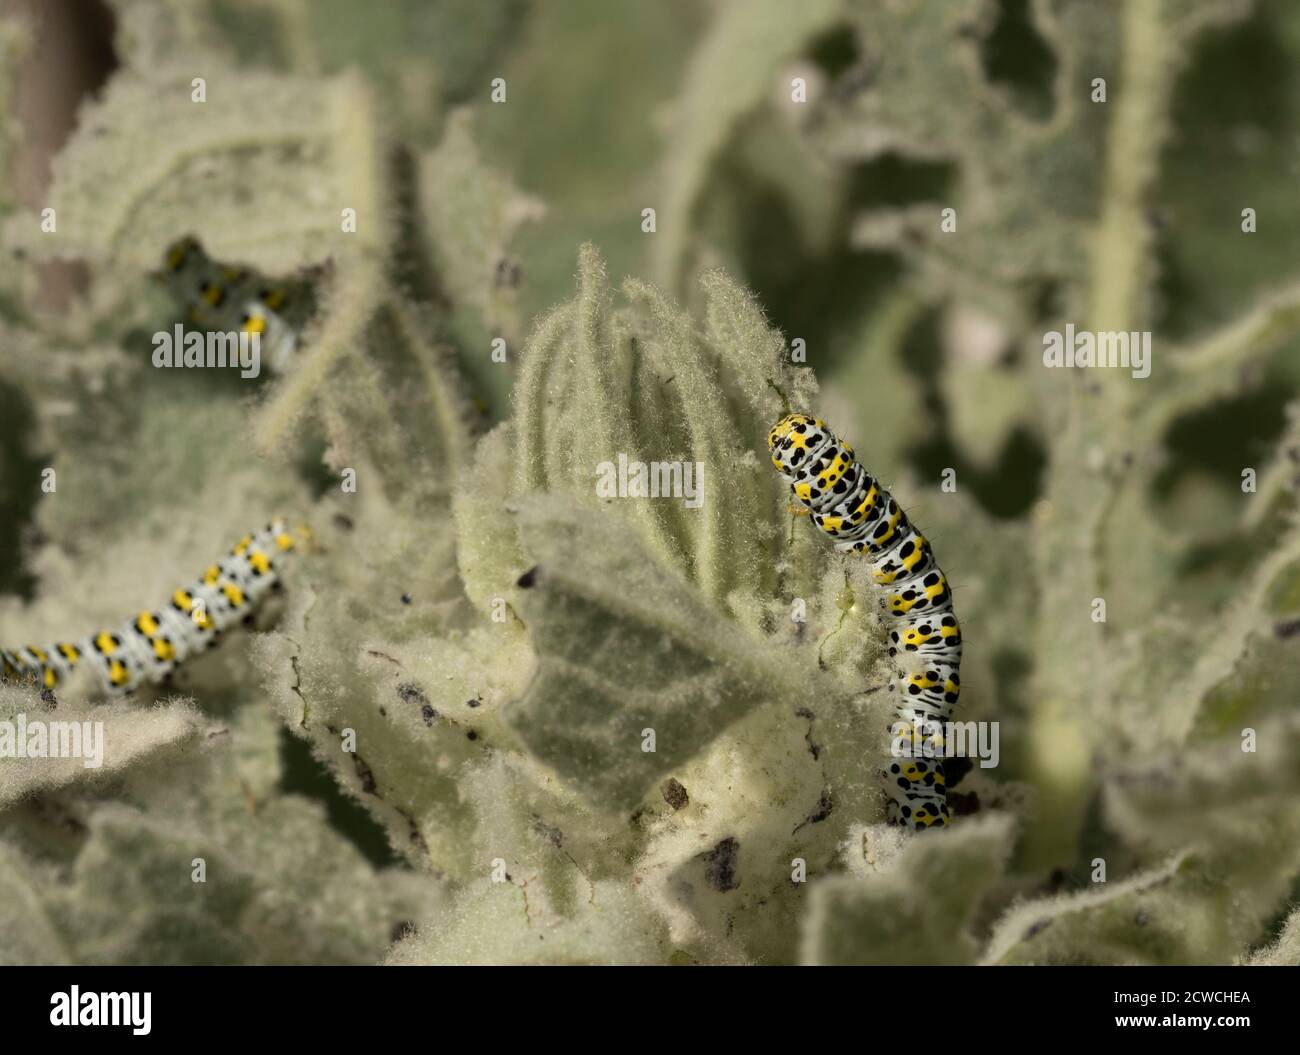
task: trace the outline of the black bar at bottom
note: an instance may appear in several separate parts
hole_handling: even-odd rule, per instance
[[[1278,1035],[1294,1020],[1295,968],[752,968],[237,968],[25,968],[0,972],[5,1011],[0,1035],[6,1042],[68,1035],[91,1041],[111,1033],[130,1042],[156,1040],[247,1041],[272,1029],[300,1041],[377,1042],[391,1031],[404,1034],[428,1029],[430,1042],[451,1041],[464,1030],[485,1029],[494,1041],[515,1036],[535,1043],[549,1036],[601,1036],[605,1043],[651,1035],[667,1043],[712,1022],[729,1032],[761,1029],[767,1043],[853,1028],[872,1043],[917,1038],[919,1032],[993,1030],[998,1042],[1042,1039],[1044,1025],[1073,1041],[1102,1036],[1208,1036],[1220,1041]]]

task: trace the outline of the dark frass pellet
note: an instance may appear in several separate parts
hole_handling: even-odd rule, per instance
[[[689,797],[686,789],[676,778],[669,778],[662,786],[661,791],[665,802],[675,810],[680,810],[689,804]]]

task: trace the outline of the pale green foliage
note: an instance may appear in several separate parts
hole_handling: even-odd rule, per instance
[[[655,271],[661,282],[680,283],[684,271],[692,226],[688,221],[728,140],[740,122],[778,92],[790,90],[775,77],[781,66],[795,58],[811,38],[833,25],[844,7],[840,0],[809,0],[794,5],[776,0],[760,0],[756,3],[729,3],[721,5],[712,26],[691,59],[680,96],[667,123],[669,141],[662,184],[664,233],[655,243]]]
[[[327,822],[320,804],[279,792],[278,729],[269,712],[244,706],[228,719],[200,718],[191,704],[174,703],[151,711],[136,705],[46,707],[35,694],[4,687],[6,720],[22,709],[29,720],[104,722],[104,765],[86,770],[79,759],[4,762],[6,810],[0,817],[5,895],[0,913],[0,959],[7,963],[373,963],[402,921],[417,917],[435,904],[438,892],[395,870],[377,871]],[[206,882],[191,881],[197,858],[204,860]],[[15,803],[9,792],[26,795]]]
[[[978,948],[968,931],[983,890],[1001,876],[1010,846],[1011,826],[1004,817],[970,821],[942,840],[909,840],[878,863],[867,876],[851,874],[824,880],[812,889],[802,957],[806,963],[828,964],[969,963]],[[887,841],[896,837],[887,829],[864,833],[863,845],[850,847],[850,852],[864,853],[872,837]]]
[[[520,193],[509,180],[482,161],[474,135],[473,111],[465,107],[450,114],[440,143],[421,157],[419,177],[421,214],[434,268],[454,307],[452,324],[460,345],[480,353],[498,336],[507,342],[507,356],[523,336],[509,270],[509,245],[519,226],[539,219],[546,212],[540,200]],[[469,364],[485,364],[472,372],[476,383],[498,387],[508,374],[483,353],[465,357]]]
[[[1265,966],[1300,965],[1300,909],[1289,916],[1283,929],[1276,942],[1258,951],[1246,962],[1252,966]]]
[[[54,709],[45,705],[37,694],[24,687],[0,683],[0,721],[14,723],[20,713],[33,720],[68,723],[102,722],[113,747],[98,767],[87,767],[81,757],[9,757],[0,772],[0,806],[9,806],[27,797],[64,786],[79,780],[112,779],[118,772],[144,759],[170,753],[178,754],[198,740],[204,732],[204,722],[193,708],[181,703],[172,703],[150,713],[118,702],[98,709],[84,705]]]
[[[1194,257],[1199,237],[1157,227],[1154,203],[1197,209],[1196,178],[1171,116],[1180,75],[1202,41],[1248,17],[1240,3],[1031,3],[1031,24],[1053,59],[1046,109],[1036,111],[984,59],[1002,8],[990,2],[679,4],[666,16],[643,5],[389,4],[117,0],[121,64],[54,163],[58,236],[40,235],[34,213],[0,201],[7,239],[33,259],[82,258],[92,291],[57,317],[35,307],[35,269],[6,257],[0,272],[0,337],[35,424],[22,452],[58,468],[58,491],[40,499],[23,559],[36,593],[0,601],[0,639],[17,644],[80,634],[156,604],[249,528],[278,511],[312,531],[286,569],[288,600],[178,675],[175,690],[111,704],[0,689],[0,713],[105,722],[105,765],[0,760],[0,957],[12,962],[1295,963],[1298,734],[1293,713],[1300,562],[1294,413],[1245,496],[1235,476],[1166,489],[1176,426],[1246,392],[1296,342],[1300,299],[1292,260],[1278,289],[1249,288],[1238,307],[1164,341],[1159,264]],[[949,832],[914,839],[880,824],[888,700],[878,591],[806,523],[792,521],[763,440],[783,408],[778,392],[829,420],[917,519],[950,577],[967,642],[960,719],[1002,722],[1001,768],[962,777],[967,809]],[[148,369],[148,336],[175,312],[146,279],[168,243],[190,233],[222,262],[314,277],[318,304],[292,371],[255,387]],[[1041,369],[1041,333],[1066,323],[1157,331],[1150,379]],[[600,465],[620,457],[703,464],[703,505],[600,495]],[[987,500],[1020,438],[1042,452],[1041,480],[1013,510]],[[397,863],[369,860],[338,827],[387,839]],[[808,54],[847,46],[843,69],[825,73]],[[306,770],[327,781],[326,806],[300,792]],[[509,79],[509,105],[483,102],[496,75]],[[956,493],[938,490],[936,464],[958,466]],[[800,335],[823,388],[789,351]],[[0,55],[16,54],[24,34],[4,25]],[[808,79],[809,104],[789,103],[791,77]],[[1109,80],[1108,102],[1089,101],[1092,77]],[[655,236],[638,230],[645,206],[659,210]],[[208,102],[190,102],[192,77],[205,77]],[[0,162],[14,149],[6,115]]]
[[[28,234],[32,248],[144,272],[157,266],[179,227],[192,232],[216,259],[244,263],[278,274],[351,248],[352,242],[374,247],[387,237],[376,184],[377,120],[367,93],[356,78],[340,77],[329,81],[242,72],[220,67],[206,71],[208,101],[192,102],[190,78],[123,75],[113,78],[103,99],[82,111],[82,133],[57,157],[52,202],[67,236],[54,240]],[[340,212],[348,207],[358,210],[357,235],[348,242],[340,230]],[[268,222],[250,223],[246,203],[254,191],[266,203]],[[250,127],[246,115],[269,95],[283,101]],[[150,121],[131,119],[148,110]]]
[[[421,0],[396,0],[360,9],[350,0],[314,0],[310,4],[277,0],[112,0],[119,23],[118,43],[121,62],[143,76],[163,71],[183,72],[187,78],[207,74],[207,61],[259,70],[290,69],[315,76],[358,67],[381,95],[386,110],[402,134],[422,143],[436,133],[446,99],[457,100],[473,91],[488,62],[508,38],[520,8],[519,0],[445,0],[433,5]]]
[[[454,508],[468,609],[425,596],[447,558],[422,521],[421,558],[382,574],[418,594],[407,610],[389,593],[299,589],[285,625],[258,650],[272,672],[280,711],[389,828],[393,843],[412,860],[468,887],[454,902],[466,915],[462,937],[433,920],[397,956],[459,959],[495,899],[523,897],[495,891],[485,875],[499,857],[548,931],[559,928],[554,957],[613,958],[628,917],[627,895],[603,879],[643,870],[641,915],[655,923],[654,948],[700,959],[793,953],[791,857],[828,860],[852,810],[878,809],[873,778],[860,761],[883,750],[884,700],[860,698],[878,648],[873,609],[863,602],[842,616],[837,603],[847,573],[806,535],[788,550],[787,521],[773,478],[737,437],[762,433],[781,411],[769,379],[807,400],[781,360],[781,344],[749,297],[722,273],[704,276],[704,323],[696,324],[651,287],[629,282],[624,305],[612,303],[600,257],[589,247],[581,253],[577,296],[538,324],[528,344],[514,421],[486,436],[463,471]],[[706,464],[702,509],[597,497],[596,465],[621,451],[634,458],[698,457]],[[699,855],[725,842],[737,845],[731,867],[747,877],[740,904],[733,904]],[[389,525],[366,552],[369,575],[384,567],[384,554],[414,551],[390,515],[361,513]],[[751,937],[720,953],[722,917],[754,917]],[[686,786],[693,803],[677,813],[666,805],[657,785],[671,775]],[[774,596],[807,598],[808,625],[797,624]],[[570,902],[600,910],[564,924]],[[601,406],[634,405],[634,415],[589,414]],[[839,624],[817,659],[820,636],[807,631]],[[354,757],[341,751],[341,732],[358,734]],[[856,598],[866,599],[858,568],[850,577]],[[589,943],[584,954],[565,948],[580,935]],[[654,752],[641,750],[647,730],[655,734]],[[829,811],[822,798],[832,785],[838,792]]]

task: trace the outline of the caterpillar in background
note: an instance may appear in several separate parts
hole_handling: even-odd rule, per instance
[[[178,297],[185,307],[187,322],[204,330],[237,331],[260,335],[260,344],[272,371],[282,373],[290,367],[296,351],[299,329],[312,308],[305,283],[273,283],[246,268],[224,266],[209,258],[197,240],[187,236],[167,248],[158,279]]]
[[[131,692],[143,682],[158,684],[189,656],[205,652],[231,624],[247,618],[279,580],[276,557],[294,549],[294,541],[279,518],[255,534],[243,536],[224,559],[208,567],[197,582],[174,591],[166,605],[157,611],[143,611],[112,631],[100,631],[73,643],[64,642],[0,651],[4,677],[53,690],[85,665],[93,670],[105,694],[119,696]]]
[[[787,414],[769,432],[768,445],[774,467],[789,481],[792,492],[818,529],[835,539],[836,549],[869,556],[873,580],[889,590],[890,655],[907,654],[921,658],[920,667],[911,674],[899,669],[905,698],[896,709],[897,719],[915,730],[914,717],[917,713],[932,721],[946,722],[959,695],[962,640],[946,578],[937,565],[928,541],[914,527],[893,497],[857,462],[853,450],[834,435],[821,420],[802,414]],[[926,758],[892,758],[883,774],[890,794],[888,821],[918,830],[950,824],[943,763]]]

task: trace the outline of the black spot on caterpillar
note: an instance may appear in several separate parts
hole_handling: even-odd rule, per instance
[[[241,538],[226,557],[208,567],[197,581],[174,591],[160,610],[142,611],[113,630],[103,630],[76,641],[0,650],[0,669],[5,679],[32,683],[46,690],[54,689],[86,665],[92,669],[103,692],[116,697],[132,691],[145,681],[157,685],[188,657],[206,651],[228,627],[243,621],[278,583],[280,556],[293,549],[294,543],[283,520],[274,520],[260,531]]]
[[[914,528],[896,501],[858,462],[851,447],[839,440],[822,421],[803,414],[786,414],[769,432],[768,445],[774,467],[789,482],[792,493],[815,525],[834,540],[838,550],[867,555],[873,580],[889,591],[886,606],[891,625],[889,655],[895,658],[902,695],[895,717],[913,732],[912,743],[919,745],[925,738],[913,723],[917,714],[931,721],[946,722],[959,695],[962,640],[946,578],[937,565],[928,541]],[[891,760],[881,772],[890,796],[889,821],[917,830],[949,824],[944,763],[938,760],[906,757]]]

